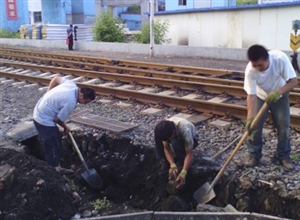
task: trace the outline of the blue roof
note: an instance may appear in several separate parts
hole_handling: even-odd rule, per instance
[[[219,7],[201,8],[187,9],[168,11],[164,11],[156,12],[155,15],[174,14],[186,13],[195,12],[202,12],[221,11],[235,10],[250,9],[267,8],[280,7],[284,7],[296,5],[300,6],[300,0],[298,1],[290,2],[278,3],[258,4],[253,4],[237,6]]]

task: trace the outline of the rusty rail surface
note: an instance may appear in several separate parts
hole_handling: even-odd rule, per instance
[[[95,85],[96,84],[78,83],[77,81],[78,86],[82,87],[84,86],[88,86],[92,88],[96,91],[97,95],[107,95],[122,99],[128,99],[138,101],[145,103],[151,103],[153,104],[174,107],[184,110],[192,110],[197,112],[216,115],[244,119],[246,115],[247,110],[245,106],[223,103],[217,103],[200,100],[196,99],[192,99],[181,97],[176,97],[151,93],[146,93],[133,90],[122,89],[103,86],[101,84]],[[20,81],[24,81],[32,83],[37,83],[41,85],[47,86],[52,78],[47,78],[43,77],[11,73],[0,71],[0,77],[4,77]],[[300,116],[291,115],[291,127],[300,128]]]
[[[147,62],[136,61],[124,60],[118,60],[88,56],[71,55],[54,53],[49,52],[33,51],[21,49],[0,47],[1,57],[22,58],[22,54],[25,59],[30,57],[34,59],[41,59],[45,60],[45,58],[63,60],[76,61],[76,63],[89,63],[90,65],[95,64],[113,65],[119,68],[126,67],[139,69],[160,71],[167,72],[198,75],[200,74],[207,75],[224,76],[229,75],[227,76],[243,77],[244,73],[240,71],[229,70],[215,69],[198,67],[166,64]]]
[[[235,86],[231,85],[234,80],[226,80],[218,79],[218,83],[211,82],[212,78],[208,78],[196,76],[188,76],[187,78],[183,78],[181,74],[161,73],[157,73],[154,75],[145,75],[139,72],[138,76],[134,75],[115,73],[111,73],[94,71],[82,70],[78,69],[57,67],[40,65],[0,61],[0,64],[5,66],[10,67],[35,70],[62,74],[88,78],[98,78],[106,80],[115,81],[119,81],[125,83],[138,83],[142,85],[155,86],[159,86],[167,88],[178,88],[191,91],[203,91],[214,94],[222,94],[222,93],[236,97],[240,97],[245,98],[246,94],[241,84],[239,86]],[[300,99],[300,89],[296,88],[293,92],[290,93],[290,101],[293,105],[299,103]],[[213,78],[213,80],[217,80],[217,79]]]

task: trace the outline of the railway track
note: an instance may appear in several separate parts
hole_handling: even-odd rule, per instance
[[[146,69],[148,65],[152,67],[149,63],[136,62],[130,61],[131,68],[127,62],[126,67],[117,66],[107,59],[102,59],[101,64],[98,58],[86,57],[82,57],[83,62],[78,60],[80,56],[75,56],[77,60],[72,60],[71,56],[67,56],[67,60],[62,60],[63,56],[56,56],[56,58],[51,58],[52,54],[47,55],[46,53],[17,50],[5,51],[1,48],[0,72],[1,82],[4,83],[9,79],[21,83],[36,83],[42,86],[46,86],[50,83],[51,78],[58,74],[73,80],[80,86],[89,86],[96,90],[97,95],[114,97],[127,100],[153,104],[153,105],[173,107],[184,110],[193,111],[199,113],[244,119],[246,115],[245,99],[246,95],[242,87],[242,80],[224,79],[228,75],[230,71],[224,70],[222,75],[222,70],[211,70],[211,75],[200,73],[200,68],[194,68],[181,66],[180,71],[172,72],[165,71],[162,69],[168,69],[167,65],[162,64],[155,67]],[[299,88],[296,88],[291,94],[290,98],[293,112],[297,113],[291,115],[291,127],[300,128],[300,115],[298,112],[298,106],[300,98]],[[42,54],[46,57],[36,57]],[[83,66],[89,66],[82,69]],[[192,68],[195,72],[191,72]]]

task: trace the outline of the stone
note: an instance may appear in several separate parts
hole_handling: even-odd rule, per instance
[[[6,136],[15,140],[16,141],[23,141],[32,137],[38,135],[38,132],[33,123],[33,121],[24,121],[19,123],[13,128],[13,129],[6,133]]]

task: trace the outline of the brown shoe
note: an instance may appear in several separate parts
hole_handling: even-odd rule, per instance
[[[293,170],[294,168],[292,161],[288,158],[285,158],[281,160],[280,161],[283,167],[287,170]]]
[[[259,164],[259,160],[253,157],[249,157],[245,164],[247,167],[254,167],[258,165]]]

